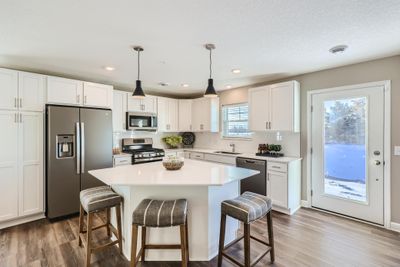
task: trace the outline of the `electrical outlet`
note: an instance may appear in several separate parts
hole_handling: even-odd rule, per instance
[[[400,146],[394,146],[394,155],[396,156],[400,156]]]

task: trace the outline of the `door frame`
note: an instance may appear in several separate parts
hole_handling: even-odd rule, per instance
[[[361,89],[366,87],[383,86],[384,88],[384,123],[385,127],[384,136],[384,209],[384,228],[391,229],[391,81],[389,80],[380,81],[358,84],[323,89],[311,90],[307,92],[307,151],[306,155],[307,161],[307,202],[306,206],[310,208],[312,207],[312,199],[311,195],[312,185],[312,173],[311,175],[312,167],[311,157],[312,141],[312,96],[316,94],[347,90],[352,89]]]

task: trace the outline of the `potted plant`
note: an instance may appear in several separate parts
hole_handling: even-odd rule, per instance
[[[182,142],[182,136],[176,135],[170,135],[172,136],[167,136],[162,138],[162,141],[165,142],[169,149],[170,148],[178,148],[178,147]]]

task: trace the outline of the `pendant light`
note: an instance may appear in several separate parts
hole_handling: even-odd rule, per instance
[[[145,94],[143,90],[141,85],[140,74],[140,51],[141,53],[144,49],[143,48],[139,46],[135,46],[133,49],[137,52],[138,56],[138,71],[136,83],[136,87],[133,93],[133,98],[137,98],[141,99],[145,97]]]
[[[210,76],[208,80],[208,86],[205,92],[204,97],[216,97],[218,96],[213,85],[212,72],[212,50],[215,49],[215,45],[213,44],[206,44],[205,47],[209,51],[210,67],[209,66],[210,72]]]

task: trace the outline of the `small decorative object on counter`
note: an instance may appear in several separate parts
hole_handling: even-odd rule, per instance
[[[177,170],[181,169],[184,164],[184,158],[182,157],[178,157],[174,155],[169,155],[165,157],[164,156],[163,162],[163,166],[168,170]]]
[[[176,135],[170,135],[172,136],[167,136],[162,138],[162,141],[165,142],[168,147],[168,148],[175,149],[173,148],[178,148],[179,146],[182,142],[182,136]]]
[[[278,152],[282,150],[282,146],[281,145],[271,144],[259,144],[258,151],[259,152],[255,154],[258,156],[275,157],[283,157],[284,155],[285,154],[281,153]]]
[[[195,141],[195,134],[192,132],[185,132],[181,134],[182,138],[183,147],[186,148],[193,148],[193,145]]]
[[[112,151],[113,151],[113,155],[116,155],[121,154],[121,149],[118,147],[114,147]]]

